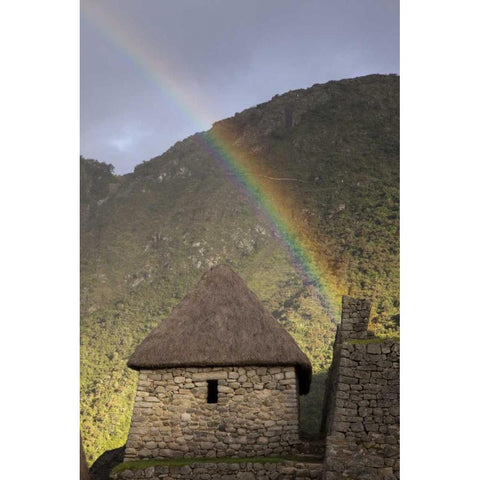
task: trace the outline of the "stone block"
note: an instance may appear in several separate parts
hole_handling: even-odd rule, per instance
[[[365,464],[370,467],[381,468],[379,467],[384,467],[384,458],[378,455],[367,455],[364,460]]]
[[[350,428],[352,432],[362,432],[364,431],[364,427],[362,422],[357,422],[350,425]]]
[[[355,361],[345,357],[346,356],[342,356],[342,357],[340,360],[340,367],[350,367],[354,368],[358,367],[358,362]]]
[[[280,380],[279,383],[281,385],[296,385],[296,379],[294,378],[290,378],[288,379]],[[262,387],[263,389],[263,384]]]
[[[236,476],[236,479],[239,480],[255,480],[255,474],[252,472],[238,472]]]
[[[359,381],[357,378],[351,377],[346,376],[341,374],[340,376],[339,374],[339,383],[348,384],[350,385],[359,383]]]
[[[218,386],[218,392],[221,393],[229,394],[233,394],[234,392],[233,388],[228,387],[224,386]]]
[[[333,424],[332,429],[334,431],[340,432],[344,433],[347,432],[350,426],[350,423],[348,422],[335,421]]]
[[[202,382],[207,380],[222,379],[226,379],[228,375],[229,374],[225,371],[214,371],[210,372],[202,372],[194,373],[192,376],[192,380],[195,382]]]

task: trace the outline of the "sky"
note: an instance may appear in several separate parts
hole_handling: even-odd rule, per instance
[[[117,175],[133,171],[135,165],[161,154],[177,142],[197,132],[209,129],[212,123],[291,90],[309,87],[313,84],[376,73],[399,73],[399,0],[230,0],[80,0],[80,155],[114,165]]]

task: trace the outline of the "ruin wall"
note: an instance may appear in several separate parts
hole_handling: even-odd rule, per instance
[[[183,466],[162,466],[158,465],[136,470],[125,470],[111,475],[112,480],[213,480],[288,480],[301,479],[322,480],[322,464],[305,463],[284,461],[276,463],[247,462],[231,463],[193,463]]]
[[[369,310],[369,302],[344,297],[343,302],[342,324],[338,328],[334,349],[334,359],[328,376],[322,428],[326,438],[326,448],[324,466],[324,480],[356,479],[383,480],[399,480],[399,341],[375,339],[367,330]]]

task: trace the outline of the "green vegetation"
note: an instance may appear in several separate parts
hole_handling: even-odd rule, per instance
[[[229,464],[246,463],[279,463],[287,461],[297,461],[301,459],[296,456],[280,456],[278,457],[253,457],[235,458],[231,457],[209,458],[204,457],[196,458],[185,458],[163,459],[151,459],[125,462],[114,467],[112,471],[116,473],[126,470],[138,470],[147,468],[153,466],[183,466],[190,465],[194,463],[225,463]]]
[[[317,291],[298,267],[271,224],[205,147],[201,133],[176,144],[166,153],[136,167],[133,174],[114,176],[111,166],[81,158],[81,430],[89,464],[102,453],[126,443],[138,374],[126,368],[127,359],[143,338],[157,325],[195,284],[206,269],[218,263],[229,263],[292,335],[311,360],[315,372],[311,395],[301,399],[301,427],[309,435],[317,431],[325,372],[331,362],[332,346],[342,293],[372,300],[372,328],[377,335],[392,335],[399,328],[399,246],[398,77],[373,75],[290,92],[214,125],[212,132],[224,139],[267,195],[275,200],[283,216],[320,267],[322,279],[332,293],[333,309],[325,308]],[[290,178],[294,181],[277,181],[270,178]]]
[[[82,205],[86,205],[91,204],[107,197],[109,193],[109,185],[117,182],[116,178],[113,174],[114,169],[113,165],[102,163],[92,159],[86,159],[80,156],[80,199]]]
[[[348,339],[344,342],[346,343],[355,344],[363,344],[382,343],[386,341],[399,341],[399,334],[397,335],[386,335],[368,339]]]
[[[300,396],[300,431],[305,438],[315,438],[319,436],[321,420],[321,406],[323,402],[325,382],[327,375],[327,370],[322,370],[321,372],[313,374],[312,381],[309,394],[305,396]]]

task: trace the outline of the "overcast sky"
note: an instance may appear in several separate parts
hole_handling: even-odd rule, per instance
[[[399,0],[85,0],[81,0],[81,155],[113,164],[118,175],[132,171],[135,165],[162,153],[176,142],[196,132],[208,129],[212,122],[222,119],[290,90],[309,87],[313,84],[374,73],[399,73]]]

